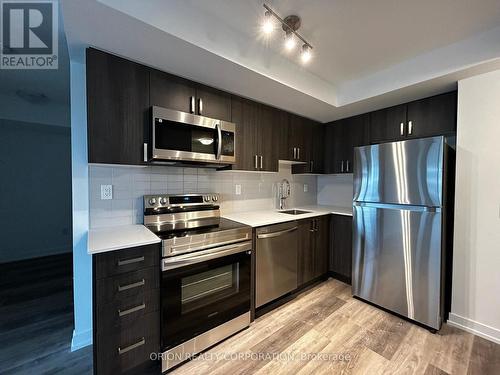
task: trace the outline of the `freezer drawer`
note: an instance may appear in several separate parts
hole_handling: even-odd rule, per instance
[[[441,238],[442,214],[440,209],[420,207],[408,207],[384,205],[355,204],[353,212],[353,277],[352,290],[354,295],[395,312],[433,328],[439,329],[442,321],[441,296],[441,269],[442,257]]]
[[[280,297],[287,293],[296,289],[298,280],[297,275],[297,266],[298,244],[297,231],[298,227],[296,222],[274,225],[257,229],[256,234],[256,307],[259,307]]]
[[[444,137],[433,137],[359,147],[355,148],[354,155],[354,201],[371,202],[393,204],[403,204],[429,206],[442,206],[443,160]]]

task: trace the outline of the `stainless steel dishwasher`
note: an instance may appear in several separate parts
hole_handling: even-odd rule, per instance
[[[298,227],[296,222],[287,223],[268,226],[256,229],[256,307],[259,307],[280,297],[297,288],[297,277],[298,233],[297,231]]]

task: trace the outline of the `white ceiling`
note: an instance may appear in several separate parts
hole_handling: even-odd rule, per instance
[[[322,121],[327,121],[449,90],[455,87],[457,79],[500,67],[500,2],[496,0],[376,0],[279,0],[266,2],[280,15],[297,14],[302,18],[301,34],[314,46],[314,59],[305,67],[299,63],[296,54],[288,55],[282,51],[281,33],[277,33],[271,40],[264,40],[259,31],[259,22],[264,12],[262,1],[250,0],[90,0],[86,1],[62,0],[65,28],[72,58],[82,57],[82,48],[92,45],[146,64]]]

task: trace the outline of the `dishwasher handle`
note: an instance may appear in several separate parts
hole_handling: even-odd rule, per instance
[[[259,234],[257,236],[258,239],[263,239],[276,237],[289,233],[296,231],[298,228],[297,226],[289,229],[279,231],[275,232]]]

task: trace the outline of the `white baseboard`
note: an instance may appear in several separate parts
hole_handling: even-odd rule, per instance
[[[500,329],[495,328],[462,316],[450,312],[447,324],[459,328],[496,343],[500,345]]]
[[[71,350],[72,352],[92,344],[92,330],[90,329],[85,331],[77,333],[74,329],[73,334],[73,336],[71,346]]]

